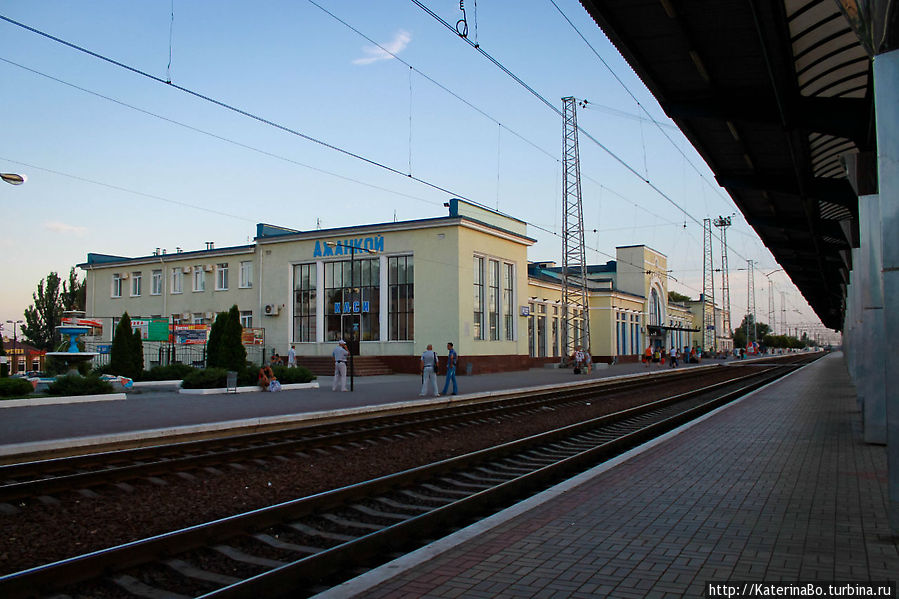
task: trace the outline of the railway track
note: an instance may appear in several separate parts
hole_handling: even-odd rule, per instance
[[[128,481],[153,479],[185,471],[193,476],[210,476],[206,469],[236,464],[252,467],[262,462],[308,455],[315,452],[333,452],[352,445],[385,443],[403,434],[413,434],[427,428],[468,426],[486,420],[539,412],[548,408],[561,409],[601,394],[605,397],[658,386],[660,381],[670,386],[675,383],[689,385],[691,381],[710,376],[710,371],[690,369],[610,381],[599,381],[564,390],[548,389],[538,392],[510,393],[494,398],[421,407],[385,415],[357,417],[351,420],[261,433],[248,434],[58,458],[0,466],[0,501],[8,512],[38,498],[102,487],[109,490],[126,489]],[[728,367],[710,369],[723,379],[730,376]]]
[[[217,598],[303,596],[340,582],[339,573],[354,575],[362,568],[368,568],[515,502],[661,434],[794,370],[800,365],[763,366],[739,378],[653,401],[649,404],[360,483],[16,573],[0,578],[0,596],[11,598],[64,594],[69,597],[198,597]]]

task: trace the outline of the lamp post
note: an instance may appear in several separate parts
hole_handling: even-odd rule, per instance
[[[11,320],[6,320],[6,322],[13,325],[14,341],[14,351],[18,352],[17,338],[16,327],[24,322],[20,319],[15,321]],[[16,375],[18,372],[18,357],[15,361],[16,369]],[[13,354],[18,356],[18,353]]]
[[[15,185],[21,185],[27,181],[27,177],[24,175],[12,173],[0,173],[0,177],[4,181],[10,184]]]
[[[354,272],[354,259],[356,250],[370,254],[375,253],[374,251],[356,246],[338,242],[326,242],[326,245],[336,248],[343,248],[344,251],[349,250],[351,267],[350,270],[350,289],[351,297],[355,289]],[[349,358],[350,384],[350,392],[354,391],[354,367],[352,346],[350,347]],[[350,302],[351,310],[351,314],[355,314],[355,303],[351,298]],[[361,353],[361,339],[358,339],[359,350]],[[353,330],[354,341],[356,337],[356,330]],[[362,313],[360,308],[360,318]]]

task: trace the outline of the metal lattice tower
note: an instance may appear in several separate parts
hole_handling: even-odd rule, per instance
[[[755,296],[754,277],[754,263],[751,259],[747,261],[748,280],[747,281],[747,316],[751,316],[753,328],[753,333],[751,337],[751,341],[757,341],[757,322]],[[747,331],[746,331],[747,345],[750,341],[749,318],[747,318]]]
[[[712,223],[721,230],[721,251],[722,255],[721,260],[722,295],[723,323],[722,321],[723,330],[720,336],[732,336],[731,308],[730,301],[729,279],[726,234],[726,230],[732,223],[731,216],[725,217],[720,216]]]
[[[776,334],[776,311],[774,297],[774,289],[773,282],[769,277],[768,282],[768,317],[769,321],[768,323],[771,334]]]
[[[704,240],[703,285],[702,310],[703,314],[702,337],[702,349],[717,351],[717,336],[715,328],[714,270],[713,257],[711,219],[707,218],[703,220]]]
[[[563,362],[574,353],[577,345],[582,345],[589,350],[590,342],[589,311],[586,285],[587,281],[580,168],[578,142],[578,131],[576,113],[576,101],[574,97],[562,98],[563,106],[563,190],[562,302],[563,340],[566,351]]]

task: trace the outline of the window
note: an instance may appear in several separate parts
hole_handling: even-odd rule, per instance
[[[412,256],[388,257],[388,293],[389,301],[388,312],[389,340],[414,340],[414,272]]]
[[[194,266],[193,273],[193,292],[200,292],[205,291],[205,275],[204,271],[203,266]]]
[[[500,295],[499,290],[500,266],[498,261],[494,260],[488,260],[488,299],[487,297],[488,312],[489,340],[499,340],[500,337],[499,324]]]
[[[173,294],[179,294],[183,292],[183,273],[181,267],[177,267],[172,269],[171,292]]]
[[[216,290],[227,290],[229,286],[228,270],[229,271],[228,263],[219,263],[216,267]]]
[[[475,256],[473,260],[473,325],[474,339],[479,340],[484,339],[484,289],[484,281],[483,277],[484,263],[484,258]]]
[[[132,275],[131,296],[140,296],[142,292],[142,272],[133,272]]]
[[[111,296],[114,297],[122,297],[122,279],[120,273],[113,273],[112,277]]]
[[[193,313],[191,319],[191,324],[205,324],[205,317],[204,313]]]
[[[243,261],[240,263],[239,284],[239,288],[252,288],[253,270],[253,265],[252,261]]]
[[[365,341],[376,341],[380,339],[380,262],[378,258],[324,263],[325,315],[325,337],[327,341],[334,341],[341,338]]]
[[[651,289],[649,307],[649,320],[648,324],[653,325],[662,325],[662,313],[659,295],[655,289]]]
[[[536,357],[535,348],[535,304],[529,301],[528,333],[529,355],[531,357]]]
[[[316,264],[302,264],[294,266],[294,319],[293,342],[316,342],[316,319],[317,275]]]
[[[514,339],[514,274],[513,265],[508,263],[503,263],[503,287],[502,298],[505,339],[510,341]],[[555,307],[555,314],[559,310]]]
[[[162,295],[163,277],[163,272],[160,268],[152,271],[151,276],[151,295]]]
[[[538,311],[537,324],[537,353],[538,357],[546,357],[546,304],[540,304],[536,306]]]
[[[240,323],[243,328],[252,328],[253,324],[253,315],[252,311],[240,311]]]

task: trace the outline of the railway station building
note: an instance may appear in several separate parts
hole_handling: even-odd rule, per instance
[[[560,361],[566,346],[563,318],[561,268],[550,262],[528,262],[528,249],[535,244],[522,220],[454,198],[448,204],[448,216],[306,232],[260,223],[253,244],[218,248],[208,242],[206,250],[172,253],[156,250],[152,255],[133,258],[93,253],[79,267],[87,272],[87,317],[105,323],[96,343],[109,343],[116,322],[124,312],[139,322],[160,322],[174,329],[204,329],[222,312],[237,304],[247,343],[262,343],[264,356],[276,351],[283,356],[293,344],[300,362],[326,364],[339,338],[347,340],[356,355],[376,358],[394,372],[417,372],[419,357],[429,343],[440,353],[451,341],[460,355],[460,373],[517,370]],[[589,266],[586,281],[590,318],[590,340],[575,339],[590,349],[595,361],[637,360],[648,345],[670,348],[697,344],[695,319],[688,305],[668,301],[667,256],[643,245],[617,247],[615,261]],[[576,324],[585,315],[572,313]],[[156,363],[151,352],[147,366]],[[171,333],[172,344],[181,338]]]

